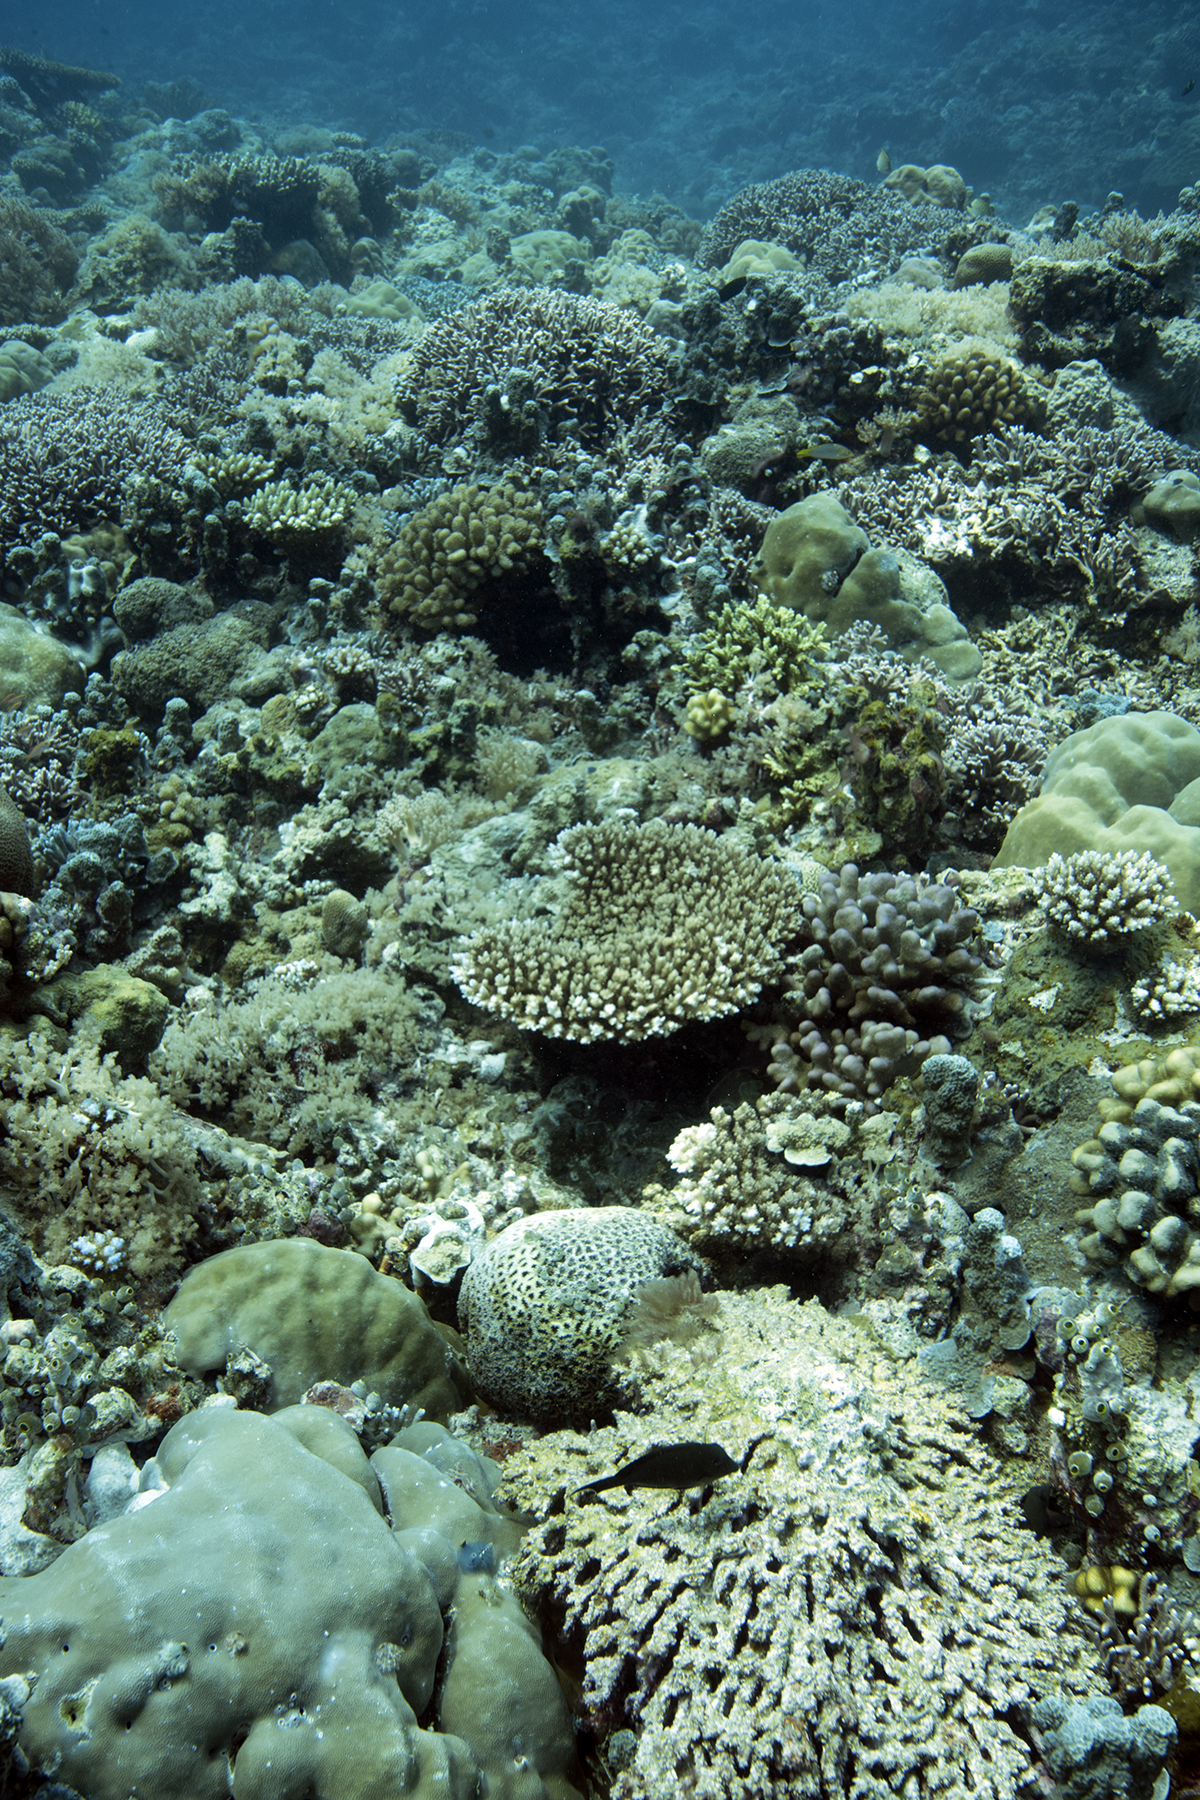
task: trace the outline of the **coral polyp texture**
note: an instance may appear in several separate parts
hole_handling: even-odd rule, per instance
[[[1036,874],[1034,884],[1047,919],[1057,931],[1092,948],[1103,950],[1119,947],[1124,940],[1160,925],[1177,911],[1169,871],[1148,852],[1130,852],[1079,851],[1066,858],[1055,852]]]
[[[516,1590],[542,1617],[551,1617],[581,1663],[583,1719],[626,1751],[611,1788],[616,1800],[674,1800],[682,1789],[706,1800],[737,1794],[749,1800],[819,1800],[836,1790],[874,1799],[907,1791],[1007,1800],[1033,1785],[1035,1752],[1011,1721],[1044,1696],[1090,1692],[1097,1655],[1073,1617],[1053,1551],[1024,1528],[966,1421],[933,1390],[906,1391],[881,1368],[874,1346],[851,1325],[773,1289],[755,1297],[721,1296],[715,1359],[700,1361],[674,1344],[642,1352],[640,1390],[644,1413],[588,1435],[556,1432],[509,1459],[500,1493],[507,1503],[552,1517],[530,1531],[513,1565]],[[685,1503],[650,1492],[573,1498],[570,1490],[629,1461],[659,1439],[718,1440],[739,1470]]]
[[[700,828],[652,821],[642,826],[619,822],[572,827],[555,841],[561,867],[570,879],[567,897],[552,919],[507,920],[473,933],[456,953],[451,972],[467,999],[522,1027],[580,1043],[634,1043],[669,1035],[687,1023],[717,1019],[746,1007],[783,971],[783,948],[801,925],[798,885],[782,867],[740,850]]]
[[[536,496],[507,480],[490,489],[474,483],[457,485],[417,513],[404,526],[397,541],[379,556],[375,578],[380,601],[395,620],[407,619],[424,631],[468,631],[476,624],[482,589],[525,567],[539,554],[542,544],[543,511]]]

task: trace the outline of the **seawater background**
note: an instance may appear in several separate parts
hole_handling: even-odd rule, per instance
[[[309,124],[359,131],[379,142],[396,131],[450,131],[501,154],[522,145],[601,144],[615,157],[621,187],[661,192],[694,213],[708,214],[741,185],[802,166],[826,166],[874,180],[877,151],[886,144],[894,162],[951,162],[1014,222],[1047,201],[1097,205],[1115,188],[1145,214],[1172,207],[1181,186],[1200,180],[1200,6],[1165,0],[1095,4],[1089,0],[963,1],[899,5],[882,0],[787,5],[765,0],[604,0],[451,0],[407,5],[371,0],[208,0],[183,5],[154,0],[70,0],[38,7],[0,6],[0,40],[57,60],[114,69],[134,89],[146,81],[198,81],[208,102],[276,128]]]

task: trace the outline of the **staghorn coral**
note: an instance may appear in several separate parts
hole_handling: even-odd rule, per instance
[[[0,195],[0,327],[26,322],[49,323],[57,321],[66,310],[65,294],[74,278],[79,260],[69,239],[50,215],[9,194]]]
[[[930,1053],[951,1051],[948,1035],[963,1019],[982,961],[977,953],[979,920],[976,912],[959,906],[954,889],[920,875],[860,874],[855,864],[846,864],[837,876],[826,874],[817,893],[803,896],[799,952],[793,954],[785,979],[786,1009],[803,1021],[790,1032],[781,1027],[772,1051],[770,1074],[784,1091],[820,1090],[839,1108],[854,1100],[877,1111],[879,1098],[900,1075],[914,1072]]]
[[[533,561],[542,551],[543,511],[536,496],[508,479],[489,489],[474,483],[459,484],[410,517],[396,542],[378,555],[375,564],[376,587],[382,608],[396,620],[406,619],[428,632],[465,632],[475,627],[480,592]]]
[[[669,364],[665,343],[626,309],[557,290],[537,289],[526,292],[502,292],[432,322],[400,375],[396,395],[425,435],[442,445],[467,433],[504,441],[513,435],[530,443],[566,429],[589,447],[604,448],[623,432],[633,429],[651,444],[670,445]]]
[[[784,947],[797,928],[799,890],[789,874],[698,827],[617,820],[569,828],[554,840],[561,865],[573,878],[566,899],[552,919],[508,920],[482,929],[463,941],[450,970],[466,998],[524,1028],[581,1043],[604,1041],[633,1043],[670,1034],[689,1022],[723,1017],[750,1003],[781,972]]]
[[[1056,851],[1034,875],[1035,888],[1051,926],[1066,936],[1097,950],[1119,949],[1125,940],[1168,920],[1178,911],[1168,870],[1149,853],[1092,851],[1084,850],[1064,858]]]
[[[498,1497],[537,1516],[513,1564],[513,1581],[526,1606],[553,1625],[581,1665],[583,1720],[599,1738],[614,1800],[728,1800],[821,1800],[833,1792],[877,1800],[903,1793],[1002,1800],[1033,1789],[1034,1755],[1020,1725],[1026,1707],[1048,1693],[1084,1694],[1096,1684],[1096,1653],[1076,1624],[1051,1550],[1015,1524],[999,1468],[967,1420],[905,1370],[901,1384],[873,1336],[773,1288],[750,1295],[723,1294],[704,1361],[678,1346],[641,1351],[635,1363],[642,1415],[624,1414],[614,1429],[553,1433],[509,1457]],[[658,1441],[716,1439],[742,1466],[725,1482],[684,1502],[647,1491],[573,1500],[568,1490],[620,1466]]]
[[[0,557],[9,557],[17,545],[30,545],[45,531],[65,535],[75,529],[87,530],[102,521],[118,523],[135,485],[180,490],[190,448],[181,433],[165,420],[157,403],[133,401],[115,389],[97,388],[60,396],[42,392],[23,396],[0,409]]]
[[[951,268],[969,247],[987,237],[986,225],[957,210],[883,191],[845,175],[823,170],[801,170],[741,190],[721,208],[704,233],[697,258],[702,268],[720,269],[744,240],[755,239],[783,245],[831,283],[898,266],[905,256],[935,246]]]

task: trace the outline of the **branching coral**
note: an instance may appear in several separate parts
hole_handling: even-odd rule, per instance
[[[440,445],[467,431],[486,434],[489,424],[499,436],[516,423],[516,381],[532,412],[533,438],[567,428],[587,446],[604,447],[623,431],[635,430],[650,441],[669,443],[669,361],[664,342],[631,313],[617,306],[555,290],[539,289],[526,292],[503,292],[431,323],[398,382],[398,398],[427,436]]]
[[[935,246],[952,262],[987,235],[985,225],[962,212],[883,191],[847,176],[823,170],[801,170],[743,189],[722,207],[704,234],[698,259],[703,267],[721,268],[744,239],[755,239],[783,245],[832,282],[843,281],[868,269],[894,268],[905,255]]]
[[[376,560],[376,585],[382,607],[396,619],[407,619],[427,632],[468,632],[476,623],[480,591],[537,558],[543,543],[543,511],[536,495],[508,480],[489,488],[471,482],[455,486],[408,520],[395,544],[382,552]]]
[[[719,1019],[750,1003],[781,970],[785,946],[799,925],[798,889],[789,874],[694,826],[670,826],[656,820],[637,828],[623,821],[572,827],[555,840],[562,864],[574,878],[566,901],[552,920],[510,920],[483,929],[464,941],[451,970],[467,998],[520,1026],[583,1043],[606,1040],[630,1043],[671,1034],[689,1021]]]
[[[953,889],[920,876],[878,874],[861,876],[853,863],[823,880],[818,893],[804,895],[800,946],[785,979],[789,1007],[802,1021],[791,1033],[782,1029],[772,1051],[771,1074],[784,1091],[822,1090],[837,1107],[861,1100],[874,1111],[882,1094],[900,1075],[914,1072],[929,1053],[950,1051],[949,1035],[962,1022],[983,960],[978,953],[978,914],[959,905]]]
[[[1065,859],[1056,852],[1034,875],[1035,887],[1050,923],[1066,936],[1097,950],[1118,949],[1124,940],[1170,919],[1177,910],[1169,871],[1148,852],[1079,851]]]
[[[14,400],[0,410],[0,552],[34,541],[41,532],[65,535],[75,528],[87,529],[102,521],[119,523],[132,483],[161,483],[164,488],[181,489],[189,446],[181,434],[165,421],[156,403],[132,401],[115,390],[95,389],[64,396],[36,393]]]

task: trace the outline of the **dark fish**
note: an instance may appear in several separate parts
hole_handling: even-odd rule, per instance
[[[718,299],[723,303],[735,297],[743,291],[747,284],[747,276],[739,276],[719,286],[717,290]]]
[[[1020,1497],[1020,1505],[1025,1516],[1025,1525],[1039,1536],[1052,1536],[1064,1531],[1073,1523],[1070,1515],[1062,1507],[1056,1492],[1049,1484],[1038,1484]]]
[[[688,1442],[674,1445],[656,1446],[612,1475],[580,1487],[575,1494],[596,1493],[622,1485],[628,1493],[639,1487],[683,1490],[703,1486],[735,1471],[739,1466],[719,1444]]]
[[[1195,89],[1196,83],[1195,78],[1191,78],[1186,84],[1181,93],[1181,97],[1185,97]]]

